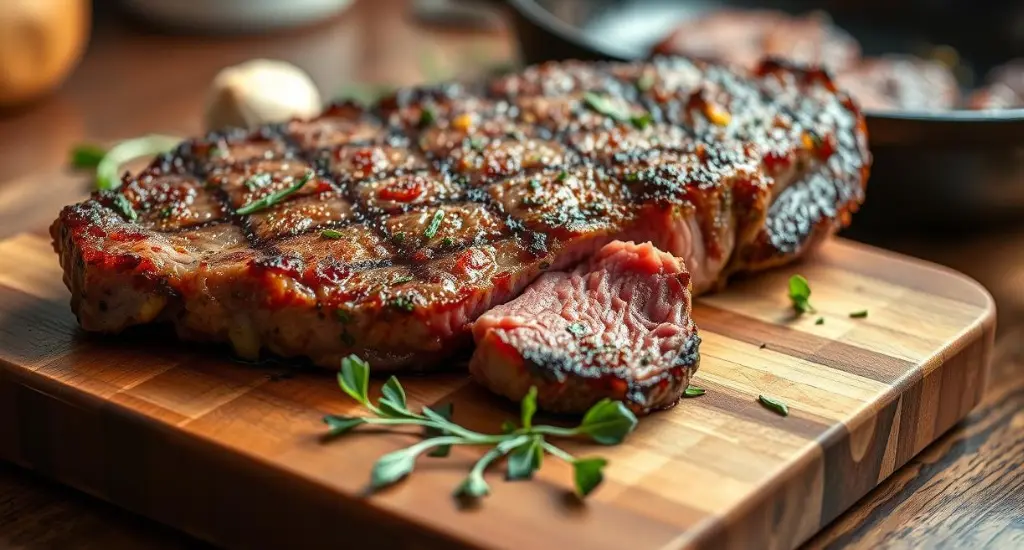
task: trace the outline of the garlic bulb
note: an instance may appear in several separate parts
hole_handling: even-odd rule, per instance
[[[322,108],[320,94],[313,80],[297,66],[281,61],[257,59],[221,70],[213,81],[207,102],[205,120],[207,129],[214,130],[232,126],[253,128],[262,124],[282,122],[295,118],[310,118],[318,114]]]

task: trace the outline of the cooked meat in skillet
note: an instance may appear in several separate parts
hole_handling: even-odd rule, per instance
[[[763,10],[718,10],[705,15],[684,21],[664,40],[655,47],[655,53],[682,55],[721,62],[748,69],[755,69],[763,58],[770,57],[785,59],[799,64],[823,66],[834,73],[856,65],[860,55],[860,45],[850,34],[832,24],[828,16],[822,13],[793,16],[779,11]]]
[[[986,86],[974,92],[969,99],[970,108],[979,110],[998,109],[1024,108],[1024,59],[1018,59],[997,68],[988,75]]]
[[[953,72],[945,65],[937,61],[907,56],[890,55],[877,58],[866,59],[856,67],[836,75],[836,86],[852,95],[862,109],[872,110],[932,111],[954,109],[959,101],[959,87]]]
[[[315,364],[334,369],[344,355],[357,352],[379,369],[431,369],[469,340],[468,325],[490,308],[514,298],[544,271],[571,268],[614,239],[648,242],[686,262],[695,294],[718,288],[731,273],[756,270],[793,259],[844,224],[862,201],[869,165],[863,116],[823,73],[768,62],[750,77],[722,67],[676,58],[633,64],[550,63],[477,85],[452,84],[402,90],[368,111],[349,104],[332,107],[317,119],[265,127],[253,133],[228,131],[185,142],[113,191],[95,193],[89,200],[65,208],[51,230],[79,322],[88,331],[117,332],[136,324],[170,322],[182,339],[230,342],[239,355],[255,359],[263,349],[285,357],[310,357]]]
[[[690,314],[689,276],[680,260],[647,244],[615,241],[601,248],[594,257],[571,272],[544,273],[520,296],[483,314],[472,326],[476,349],[469,367],[474,378],[493,391],[519,401],[532,385],[538,387],[538,407],[552,412],[579,413],[606,397],[623,401],[640,415],[673,405],[681,396],[699,363],[698,349],[700,340]]]
[[[826,16],[819,14],[796,17],[779,11],[761,10],[721,10],[684,22],[654,48],[654,52],[664,54],[672,53],[719,61],[745,68],[753,68],[764,57],[783,59],[803,65],[824,67],[834,75],[837,87],[851,94],[861,108],[871,110],[943,110],[955,108],[959,100],[958,84],[952,71],[945,64],[911,56],[893,55],[861,59],[859,43],[850,34],[832,24]]]

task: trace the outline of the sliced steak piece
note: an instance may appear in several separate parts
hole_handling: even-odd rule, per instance
[[[544,273],[517,298],[487,312],[474,323],[472,331],[477,346],[469,367],[476,380],[493,391],[519,401],[533,385],[538,387],[538,407],[553,412],[580,413],[604,397],[625,402],[635,413],[642,414],[673,405],[681,396],[699,363],[699,337],[691,317],[690,278],[682,261],[645,243],[615,241],[602,247],[593,258],[570,272]]]
[[[655,53],[681,55],[717,61],[751,70],[757,67],[762,59],[768,57],[778,58],[805,65],[821,66],[833,72],[841,71],[856,64],[860,54],[860,46],[854,37],[844,30],[834,25],[825,13],[813,13],[801,16],[793,16],[779,11],[763,10],[717,10],[706,15],[693,18],[682,23],[654,48]]]
[[[861,107],[870,110],[905,110],[924,111],[955,109],[960,97],[959,87],[954,74],[946,65],[938,61],[903,55],[890,55],[867,59],[856,67],[840,73],[836,77],[837,86],[851,94]]]
[[[336,105],[317,118],[264,127],[254,132],[230,130],[187,141],[140,173],[126,176],[118,190],[95,193],[89,200],[64,208],[51,230],[79,322],[88,331],[115,332],[143,323],[170,323],[184,339],[230,342],[239,355],[256,359],[264,349],[285,357],[304,357],[333,370],[347,354],[358,353],[379,369],[431,369],[470,339],[468,325],[488,309],[512,299],[546,270],[574,266],[614,239],[647,241],[687,263],[695,293],[719,288],[730,274],[790,260],[842,225],[862,201],[870,162],[863,116],[823,73],[768,62],[753,76],[708,63],[668,58],[633,64],[563,62],[536,66],[477,85],[455,84],[401,90],[368,111],[350,104]]]

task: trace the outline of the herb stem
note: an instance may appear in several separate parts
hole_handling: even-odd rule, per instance
[[[571,463],[575,462],[575,459],[572,455],[558,447],[546,441],[542,441],[542,445],[545,451],[554,456],[566,462]]]
[[[496,443],[503,439],[497,439],[493,441],[475,441],[469,440],[456,436],[439,436],[423,440],[406,448],[404,451],[414,456],[417,456],[432,448],[447,445],[488,445]]]
[[[472,472],[476,474],[482,474],[485,469],[495,460],[506,454],[520,445],[529,441],[530,437],[525,435],[521,435],[511,439],[504,438],[500,443],[481,457],[473,467]]]
[[[457,424],[439,419],[429,419],[410,411],[408,416],[404,416],[400,418],[380,417],[365,417],[365,424],[390,425],[414,425],[432,428],[449,433],[475,444],[496,443],[506,439],[505,434],[495,435],[489,435],[469,430]],[[366,407],[376,414],[383,415],[383,411],[370,403],[365,403]]]
[[[573,437],[581,434],[580,430],[576,428],[571,429],[554,426],[543,425],[539,426],[536,426],[524,433],[550,435],[558,437]]]

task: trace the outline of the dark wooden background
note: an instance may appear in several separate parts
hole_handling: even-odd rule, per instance
[[[219,68],[257,56],[289,60],[308,70],[328,98],[355,82],[406,84],[445,76],[468,66],[503,63],[514,52],[513,38],[501,27],[480,30],[431,27],[418,22],[409,11],[411,2],[400,0],[362,0],[336,19],[311,27],[263,36],[188,36],[166,33],[116,14],[110,2],[99,0],[92,38],[84,59],[60,91],[29,106],[0,113],[0,238],[50,223],[61,206],[86,194],[88,183],[62,169],[70,147],[84,140],[106,142],[144,133],[191,134],[201,131],[201,109],[208,83]],[[999,340],[987,397],[970,417],[908,464],[806,545],[810,548],[948,547],[953,548],[1024,548],[1024,440],[1024,223],[1019,227],[1002,227],[934,235],[870,235],[875,244],[941,263],[975,277],[993,292],[999,308]],[[0,463],[0,548],[51,549],[203,548],[203,543],[5,463]]]

